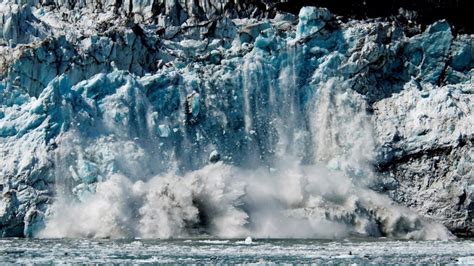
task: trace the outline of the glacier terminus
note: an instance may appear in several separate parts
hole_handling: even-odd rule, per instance
[[[354,19],[340,16],[323,7],[303,6],[296,15],[275,9],[271,1],[163,0],[5,0],[0,2],[0,170],[0,236],[5,237],[61,238],[176,238],[199,237],[234,238],[316,238],[331,239],[351,236],[438,240],[474,235],[473,213],[474,209],[474,34],[456,32],[448,21],[440,20],[424,26],[410,22],[410,12],[401,9],[397,18]]]

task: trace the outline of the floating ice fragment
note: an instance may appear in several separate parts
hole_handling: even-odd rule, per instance
[[[197,242],[200,242],[198,243],[213,244],[225,244],[229,243],[229,240],[201,240]]]
[[[466,257],[461,257],[457,258],[457,264],[471,265],[474,264],[474,256],[468,256]]]
[[[140,241],[134,241],[130,243],[130,246],[134,248],[138,248],[143,246],[143,243]]]
[[[253,241],[251,237],[249,236],[245,239],[244,244],[245,244],[249,245],[253,243]]]

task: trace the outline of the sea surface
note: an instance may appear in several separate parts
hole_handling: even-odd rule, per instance
[[[350,263],[365,264],[369,263],[384,264],[402,263],[407,264],[432,263],[449,263],[474,264],[474,240],[428,241],[400,241],[381,239],[350,239],[334,241],[320,240],[314,240],[274,239],[270,240],[256,239],[236,239],[226,240],[204,239],[154,240],[104,240],[70,239],[39,240],[33,239],[0,239],[0,264],[11,263],[29,264],[34,263],[46,264],[67,263],[116,263],[129,264],[174,263],[210,264],[219,263],[241,264],[308,263]]]

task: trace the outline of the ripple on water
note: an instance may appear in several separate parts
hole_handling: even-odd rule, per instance
[[[141,264],[156,263],[321,263],[376,263],[380,264],[393,263],[453,263],[470,264],[474,263],[474,242],[470,240],[444,241],[419,241],[359,240],[337,241],[303,240],[265,240],[261,239],[253,240],[250,246],[242,240],[209,239],[201,240],[103,240],[99,241],[91,240],[68,240],[64,239],[52,240],[0,239],[0,264],[11,263],[31,264],[72,263],[137,263]]]

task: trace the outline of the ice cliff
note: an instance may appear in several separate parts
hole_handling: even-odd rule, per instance
[[[207,235],[219,237],[343,237],[348,235],[381,236],[422,239],[443,239],[455,234],[474,236],[473,212],[474,204],[473,154],[474,122],[473,110],[474,36],[454,33],[447,21],[438,21],[422,30],[395,19],[347,20],[332,14],[325,8],[303,7],[296,16],[273,9],[270,1],[104,1],[19,0],[0,2],[0,70],[0,236],[64,237],[139,237],[162,238]]]

